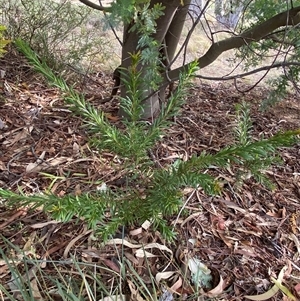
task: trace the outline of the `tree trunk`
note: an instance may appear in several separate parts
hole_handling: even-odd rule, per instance
[[[184,6],[181,6],[180,0],[165,0],[161,1],[157,0],[152,0],[151,6],[157,3],[161,3],[165,7],[164,14],[156,21],[157,25],[157,30],[153,38],[157,41],[163,50],[164,59],[162,61],[163,69],[169,69],[169,63],[173,60],[179,40],[187,14],[190,0],[186,1]],[[165,90],[168,83],[164,83],[163,87],[157,92],[153,94],[153,90],[149,87],[149,89],[144,91],[143,99],[145,99],[143,103],[144,111],[142,118],[147,119],[154,119],[159,112],[161,101],[164,101]],[[123,70],[127,70],[131,64],[131,60],[130,53],[136,53],[138,46],[139,36],[136,32],[131,30],[132,23],[124,25],[122,55],[122,62],[121,66]],[[121,73],[121,97],[126,97],[127,93],[125,85],[122,82],[125,75]],[[128,117],[121,108],[118,114],[123,117]],[[142,72],[147,66],[140,66]]]

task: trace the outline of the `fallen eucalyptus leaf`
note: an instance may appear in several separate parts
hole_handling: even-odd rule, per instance
[[[294,297],[294,296],[288,289],[288,288],[283,285],[277,280],[272,277],[271,278],[272,282],[274,282],[277,287],[290,299],[294,301],[298,300]]]
[[[157,273],[155,277],[157,284],[159,284],[159,282],[163,279],[168,279],[173,276],[176,272],[177,271],[169,271],[165,272],[161,272]]]
[[[275,284],[271,289],[264,293],[259,295],[247,296],[243,296],[246,298],[250,300],[257,300],[259,301],[266,300],[274,296],[279,290],[279,286]],[[276,280],[274,278],[273,282],[276,281],[279,283],[277,284],[281,284],[281,283],[283,279],[284,274],[288,267],[286,266],[284,266],[281,270],[278,276],[278,279]]]
[[[255,300],[259,301],[266,300],[274,296],[279,290],[279,289],[275,284],[271,289],[264,293],[259,295],[247,296],[243,296],[246,298],[250,300]]]

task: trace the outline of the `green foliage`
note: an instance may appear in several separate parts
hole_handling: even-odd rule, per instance
[[[159,51],[160,45],[152,36],[157,30],[155,20],[162,16],[164,7],[159,4],[157,4],[152,8],[149,7],[150,3],[146,3],[137,13],[136,11],[134,19],[134,24],[130,30],[135,31],[139,34],[138,48],[141,52],[140,62],[144,67],[143,77],[145,82],[149,84],[152,89],[156,90],[161,81],[160,69],[161,55]]]
[[[270,106],[274,105],[279,102],[286,97],[288,90],[289,85],[288,80],[285,76],[280,76],[276,78],[269,81],[270,84],[273,88],[266,98],[261,104],[260,109],[263,111],[267,110]]]
[[[274,156],[275,151],[273,151],[273,154],[269,152],[270,156],[261,156],[259,161],[257,155],[253,159],[248,160],[238,172],[237,177],[240,183],[245,179],[249,177],[253,176],[256,181],[266,186],[271,189],[275,188],[273,184],[269,179],[264,173],[272,164],[277,164],[281,163],[280,158],[275,154]],[[250,107],[247,103],[243,102],[236,106],[236,125],[234,129],[236,136],[237,145],[243,145],[245,146],[253,142],[251,135],[252,124],[250,116]]]
[[[10,279],[1,278],[0,287],[1,297],[6,300],[17,301],[15,300],[34,301],[40,299],[53,301],[57,299],[67,301],[92,300],[99,300],[99,296],[111,296],[111,300],[117,300],[116,296],[121,294],[119,282],[121,275],[97,263],[97,268],[110,274],[115,277],[117,285],[113,288],[107,288],[98,273],[95,273],[95,265],[93,264],[78,262],[77,258],[70,258],[73,260],[65,260],[56,261],[49,259],[40,259],[35,253],[35,244],[33,243],[29,252],[20,249],[0,235],[1,242],[5,244],[4,249],[0,248],[0,254],[3,265],[9,269],[10,275]],[[47,270],[41,265],[47,263]]]
[[[69,64],[79,67],[83,64],[83,60],[91,56],[95,57],[95,52],[99,53],[107,44],[104,40],[102,31],[96,29],[88,30],[86,26],[94,18],[101,19],[97,14],[96,18],[93,10],[85,6],[80,6],[69,1],[57,1],[41,0],[37,1],[27,0],[0,0],[0,4],[2,16],[2,22],[6,25],[8,36],[13,40],[19,38],[25,40],[35,50],[39,57],[56,70],[62,71]]]
[[[283,74],[269,81],[270,86],[272,90],[262,104],[262,109],[264,110],[282,100],[290,88],[297,85],[300,69],[297,65],[286,67],[283,64],[293,62],[298,62],[300,53],[299,42],[299,25],[295,26],[286,26],[278,29],[274,32],[269,33],[268,35],[259,41],[250,43],[237,50],[235,59],[242,59],[245,71],[262,65],[282,62],[282,66],[284,70]],[[263,22],[280,13],[296,7],[300,5],[300,1],[285,1],[263,0],[255,0],[248,3],[245,7],[245,11],[243,15],[242,22],[239,24],[238,31],[241,32]]]
[[[163,108],[157,119],[151,124],[139,120],[142,110],[140,85],[141,73],[137,67],[140,61],[140,54],[132,54],[132,65],[129,70],[126,82],[128,93],[127,98],[122,100],[122,104],[129,116],[129,120],[124,120],[122,128],[117,128],[109,123],[102,112],[96,109],[84,100],[83,96],[67,85],[63,79],[55,75],[47,65],[40,61],[28,45],[21,40],[17,40],[16,45],[25,55],[33,66],[46,77],[50,84],[57,87],[61,90],[66,101],[71,105],[75,112],[84,118],[84,122],[91,134],[93,146],[98,148],[99,152],[106,149],[118,155],[124,176],[127,184],[121,188],[112,190],[108,187],[106,191],[86,193],[79,196],[71,195],[60,197],[52,195],[38,195],[24,196],[0,189],[0,196],[9,199],[12,204],[42,206],[58,220],[67,221],[74,216],[85,218],[90,227],[98,229],[106,240],[121,225],[129,224],[151,220],[154,227],[159,228],[162,234],[171,240],[174,236],[167,224],[166,217],[177,214],[183,203],[182,187],[202,187],[207,194],[218,194],[221,190],[220,186],[214,177],[203,171],[212,165],[222,168],[233,165],[244,172],[249,172],[260,181],[267,181],[262,168],[266,168],[275,162],[276,148],[291,145],[296,142],[300,131],[292,131],[278,134],[268,139],[253,141],[250,135],[251,128],[250,111],[248,106],[244,103],[237,106],[236,129],[236,144],[225,148],[214,154],[203,152],[198,156],[195,155],[186,161],[178,161],[173,165],[163,168],[157,168],[149,157],[148,152],[165,133],[164,131],[171,123],[170,119],[177,115],[187,93],[187,89],[197,68],[196,64],[181,74],[178,87],[168,103]]]
[[[150,1],[146,0],[128,0],[124,1],[116,1],[111,4],[111,13],[109,17],[110,23],[115,25],[119,22],[123,21],[125,27],[129,33],[135,32],[137,39],[137,46],[135,51],[139,51],[140,56],[139,59],[140,66],[143,66],[143,71],[142,75],[144,80],[147,85],[147,89],[144,91],[149,91],[149,89],[157,90],[159,85],[161,82],[161,66],[162,56],[160,52],[161,45],[154,37],[157,31],[157,25],[156,20],[164,14],[164,7],[160,4],[155,4],[150,7]]]
[[[90,227],[98,230],[105,239],[115,232],[119,226],[150,220],[155,228],[159,228],[161,234],[170,239],[175,236],[167,225],[166,218],[178,213],[183,204],[184,198],[181,190],[186,187],[201,188],[208,194],[213,195],[221,193],[221,187],[214,177],[203,171],[213,165],[222,168],[234,166],[243,180],[245,174],[250,175],[260,182],[269,185],[268,179],[264,173],[264,169],[277,162],[276,149],[283,146],[289,146],[296,142],[300,131],[281,133],[270,138],[254,141],[251,136],[250,108],[244,102],[237,107],[235,133],[237,143],[228,146],[214,154],[203,152],[199,156],[194,155],[187,161],[178,161],[172,165],[158,168],[150,158],[149,153],[171,124],[172,118],[178,114],[188,94],[189,86],[197,69],[196,63],[190,64],[180,76],[178,86],[166,104],[164,104],[157,118],[151,123],[141,120],[145,91],[154,90],[160,85],[161,78],[159,70],[162,58],[159,54],[159,46],[152,36],[156,29],[155,20],[162,15],[162,5],[157,5],[150,8],[148,1],[125,0],[127,2],[119,1],[112,5],[112,15],[126,23],[134,21],[129,29],[136,32],[139,38],[137,51],[130,54],[131,65],[127,70],[121,69],[123,83],[126,88],[126,97],[120,99],[120,105],[128,117],[121,127],[114,126],[107,120],[104,113],[85,101],[84,97],[67,84],[63,78],[56,75],[43,58],[39,58],[29,45],[21,39],[16,39],[16,45],[38,72],[42,73],[51,85],[60,89],[65,100],[71,107],[75,113],[81,116],[86,127],[90,134],[92,146],[100,152],[108,150],[118,157],[126,185],[120,188],[111,189],[107,187],[106,191],[90,192],[79,196],[69,195],[58,197],[50,194],[28,196],[14,193],[0,189],[0,196],[9,199],[11,204],[41,206],[59,220],[68,221],[74,216],[84,218]],[[260,51],[267,51],[262,46]]]
[[[261,22],[267,19],[272,17],[279,12],[291,9],[292,5],[295,7],[296,6],[300,4],[300,1],[296,1],[266,0],[257,0],[253,1],[249,1],[249,5],[247,7],[247,16],[254,22]]]
[[[110,10],[111,14],[109,18],[110,18],[110,20],[115,26],[116,22],[123,22],[127,24],[131,23],[133,18],[139,14],[140,10],[144,8],[145,7],[149,7],[151,1],[147,0],[118,0],[113,2],[112,1]],[[137,18],[134,19],[137,20]]]
[[[251,119],[250,114],[250,108],[248,104],[244,102],[240,103],[242,104],[237,104],[236,107],[236,125],[234,129],[234,130],[238,144],[242,145],[246,145],[251,142],[250,132],[252,127]]]
[[[13,301],[20,300],[29,301],[44,300],[53,301],[58,300],[69,301],[100,300],[108,300],[112,301],[125,300],[131,296],[123,289],[128,285],[129,281],[136,287],[137,292],[137,296],[143,296],[145,300],[159,300],[161,293],[161,286],[152,279],[150,284],[143,279],[136,270],[136,266],[124,256],[123,252],[116,247],[115,251],[120,268],[119,271],[112,270],[100,261],[96,263],[83,262],[72,256],[66,260],[61,259],[57,261],[50,258],[40,258],[40,254],[36,254],[36,247],[40,248],[40,237],[31,240],[31,248],[29,251],[20,249],[4,237],[0,235],[0,240],[3,246],[0,250],[1,267],[9,270],[10,277],[2,277],[0,284],[1,300],[8,300]],[[150,263],[145,256],[145,268],[148,274],[151,275],[151,270]],[[103,277],[103,274],[114,279],[113,283],[107,281],[107,277]],[[186,275],[181,275],[186,279]]]
[[[295,86],[295,90],[298,91],[298,87],[297,87],[299,80],[300,70],[299,66],[292,65],[284,68],[284,74],[281,75],[269,81],[270,86],[273,88],[266,99],[262,102],[261,107],[262,110],[266,110],[270,106],[274,105],[286,97],[289,91],[291,91]],[[293,39],[290,42],[291,45],[294,45],[294,54],[293,52],[285,62],[297,62],[300,55],[300,39],[299,35],[295,35]]]
[[[6,54],[6,50],[4,49],[11,41],[7,39],[6,40],[3,36],[3,34],[6,30],[6,27],[2,25],[0,25],[0,57],[2,57],[5,52]]]

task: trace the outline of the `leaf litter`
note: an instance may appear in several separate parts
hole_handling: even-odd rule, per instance
[[[122,268],[126,265],[126,274],[123,294],[135,300],[147,300],[146,296],[140,293],[146,289],[153,295],[153,280],[156,286],[159,300],[183,300],[201,295],[204,300],[240,300],[246,298],[253,300],[283,300],[299,298],[300,270],[299,254],[300,200],[300,145],[280,151],[285,164],[271,168],[268,173],[277,187],[272,192],[249,178],[237,187],[234,167],[226,170],[211,167],[208,171],[224,184],[222,195],[217,197],[206,196],[202,190],[185,190],[187,216],[178,215],[170,218],[169,223],[178,234],[175,243],[166,243],[157,232],[152,231],[151,225],[137,225],[119,233],[120,238],[115,238],[105,245],[87,228],[84,222],[75,217],[71,222],[63,224],[52,220],[50,216],[38,209],[33,212],[26,208],[6,209],[4,200],[0,201],[0,226],[3,239],[0,243],[0,247],[10,259],[14,255],[21,277],[26,272],[21,252],[33,260],[47,260],[35,267],[31,265],[29,270],[40,269],[47,275],[80,278],[74,264],[74,260],[86,264],[91,264],[107,287],[117,287]],[[80,193],[98,189],[107,185],[122,185],[122,171],[118,167],[113,154],[107,153],[97,156],[87,145],[88,140],[80,119],[72,115],[56,89],[49,89],[43,79],[29,68],[23,58],[14,53],[8,53],[0,62],[0,68],[6,70],[4,89],[0,91],[0,118],[1,122],[0,141],[0,186],[15,191],[20,189],[30,194],[50,191],[59,196],[69,193]],[[243,100],[251,104],[254,137],[269,136],[279,131],[300,128],[300,105],[296,95],[292,95],[265,113],[258,110],[259,103],[267,92],[265,86],[258,87],[247,94],[238,93],[230,84],[215,83],[209,84],[196,80],[181,114],[152,152],[152,158],[159,167],[172,164],[179,158],[186,160],[193,154],[199,154],[203,151],[214,152],[233,142],[232,125],[234,119],[235,105]],[[101,108],[113,123],[118,124],[117,112],[118,104],[116,99],[106,102],[100,100],[108,97],[113,84],[109,74],[96,78],[80,87],[93,104]],[[188,268],[188,259],[200,262],[212,273],[212,289],[198,291]],[[14,280],[5,260],[0,260],[1,281],[8,289]],[[45,298],[44,294],[52,289],[51,284],[31,282],[37,298]],[[12,245],[8,248],[5,239]],[[239,86],[247,87],[242,81]],[[139,288],[138,281],[143,281]]]

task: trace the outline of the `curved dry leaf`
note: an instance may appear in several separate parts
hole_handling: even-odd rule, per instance
[[[81,233],[69,242],[69,243],[66,247],[63,254],[63,258],[68,258],[68,255],[71,248],[75,243],[83,237],[89,234],[94,231],[91,228],[89,231],[85,225],[83,232]]]
[[[247,296],[243,296],[246,298],[250,300],[255,300],[259,301],[266,300],[274,296],[279,290],[279,289],[275,284],[271,289],[264,293],[259,295]]]
[[[285,273],[288,268],[288,266],[284,266],[279,273],[277,281],[278,279],[279,283],[281,283],[283,279]]]
[[[113,295],[111,296],[107,296],[99,300],[100,301],[124,301],[125,299],[125,295]]]
[[[13,141],[8,141],[11,142],[7,145],[12,146],[18,141],[23,140],[27,138],[29,136],[33,129],[33,126],[28,126],[30,127],[22,128],[18,128],[18,130],[20,129],[22,130],[18,133],[16,135],[12,140]]]
[[[183,281],[182,277],[179,277],[177,281],[174,283],[170,289],[172,291],[177,292],[180,287],[181,289],[183,282]]]
[[[74,142],[73,145],[73,155],[75,156],[80,154],[80,148],[78,144],[79,143]]]
[[[141,301],[145,301],[141,296],[139,291],[133,283],[132,281],[128,280],[127,281],[131,294],[131,299],[129,300]]]
[[[214,230],[213,232],[216,232],[216,233],[214,233],[215,235],[220,237],[224,243],[228,246],[228,248],[232,249],[232,243],[230,239],[235,240],[235,238],[230,238],[224,235],[221,231],[217,231],[217,232]]]
[[[35,163],[29,163],[26,167],[25,172],[28,173],[36,173],[42,170],[44,166],[38,163],[34,162]]]
[[[191,220],[195,219],[199,216],[203,214],[203,212],[198,212],[194,213],[188,216],[181,224],[182,227],[184,225]]]
[[[63,157],[52,158],[47,160],[47,164],[52,167],[55,167],[66,162],[70,162],[74,160],[73,159],[69,157],[65,157],[61,156]]]
[[[144,246],[138,250],[136,250],[135,255],[138,257],[142,258],[146,256],[147,258],[152,257],[156,257],[159,255],[153,255],[152,253],[144,251],[147,249],[156,248],[157,248],[162,251],[166,251],[172,254],[170,255],[174,255],[173,254],[172,250],[171,250],[164,245],[163,245],[156,243],[151,243]]]
[[[143,249],[139,249],[138,251],[137,249],[135,253],[136,257],[141,258],[145,258],[143,257],[150,258],[156,257],[159,255],[155,255],[151,253],[146,251]]]
[[[161,250],[162,251],[166,251],[170,253],[171,254],[173,254],[172,250],[167,247],[164,245],[163,245],[156,243],[152,243],[148,244],[142,247],[145,249],[153,248],[157,248]]]
[[[105,243],[107,245],[116,245],[120,244],[128,247],[133,249],[136,248],[140,248],[143,246],[140,244],[133,244],[124,239],[119,238],[115,238],[115,239],[110,240]]]
[[[128,252],[124,252],[125,257],[135,265],[138,265],[139,263],[139,261],[135,256]]]
[[[50,221],[42,223],[37,223],[29,226],[33,229],[38,229],[43,228],[49,225],[54,224],[58,224],[62,222],[51,220],[53,221]]]
[[[266,300],[274,296],[279,290],[279,289],[278,285],[274,285],[271,289],[264,293],[259,295],[247,296],[243,296],[246,298],[250,300],[257,300],[259,301]],[[286,266],[284,266],[281,270],[276,281],[278,281],[278,284],[281,284],[284,274],[288,267]]]
[[[120,273],[120,266],[118,265],[113,261],[105,258],[101,258],[101,261],[110,269],[116,272],[116,273]]]
[[[224,280],[223,279],[221,275],[220,276],[220,280],[217,286],[208,292],[207,295],[210,297],[214,297],[221,294],[222,293],[223,293]]]
[[[36,300],[43,300],[43,298],[40,291],[38,283],[36,278],[34,278],[30,283],[30,291],[31,289],[32,297]]]
[[[295,301],[297,300],[294,296],[289,290],[288,288],[280,283],[281,282],[273,278],[270,279],[275,283],[275,284],[290,300]]]
[[[129,232],[131,236],[136,236],[142,233],[143,231],[142,227],[139,227],[139,228],[132,230]]]
[[[188,239],[188,242],[194,246],[195,246],[198,240],[193,238],[189,238],[191,239]]]
[[[26,167],[26,168],[25,172],[28,173],[33,172],[37,172],[41,170],[42,169],[42,165],[41,165],[43,162],[46,152],[47,151],[43,151],[40,156],[39,156],[35,162],[31,163],[29,163]]]
[[[300,245],[299,240],[296,235],[295,236],[292,232],[290,235],[290,237],[294,242],[296,246],[298,254],[300,254]]]
[[[161,272],[157,273],[155,277],[157,284],[159,284],[159,282],[163,279],[168,279],[173,276],[176,272],[177,271],[169,271],[165,272]]]

